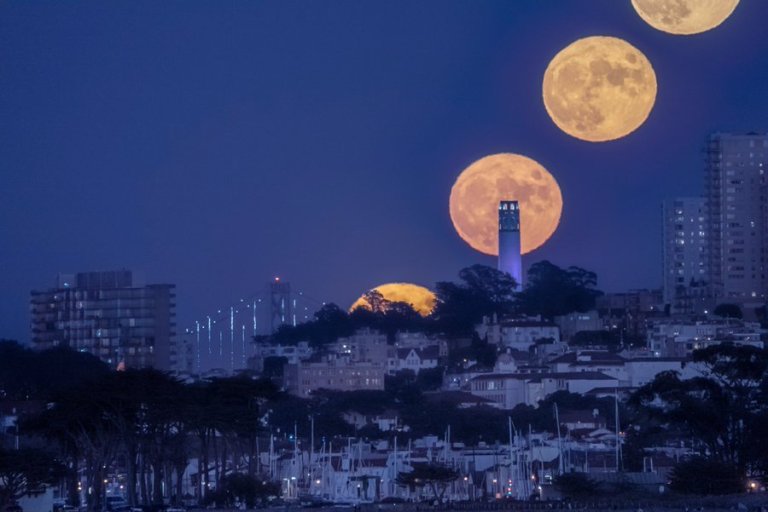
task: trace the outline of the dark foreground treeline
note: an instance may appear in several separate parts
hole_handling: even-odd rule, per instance
[[[401,446],[426,435],[442,435],[450,425],[452,440],[475,446],[480,440],[490,444],[507,442],[509,419],[524,428],[539,431],[555,429],[553,404],[573,409],[599,410],[606,416],[613,414],[615,404],[609,399],[593,399],[562,393],[551,396],[538,407],[521,406],[510,412],[490,407],[467,409],[438,394],[423,391],[440,383],[441,375],[416,377],[409,375],[387,378],[385,391],[338,392],[319,389],[310,399],[302,399],[279,391],[270,380],[256,378],[246,373],[234,377],[184,383],[164,373],[149,369],[114,372],[92,356],[63,348],[36,352],[9,341],[0,342],[0,387],[4,401],[17,407],[20,413],[21,451],[12,450],[16,436],[5,436],[5,450],[0,453],[0,496],[8,503],[42,482],[65,478],[73,503],[77,497],[78,475],[84,475],[82,485],[92,489],[87,505],[97,511],[100,507],[104,480],[117,464],[127,474],[126,495],[131,505],[163,504],[163,481],[173,502],[182,501],[181,476],[192,458],[199,459],[198,473],[204,478],[200,503],[229,500],[208,489],[232,489],[232,494],[261,497],[275,488],[263,482],[254,454],[266,452],[273,437],[276,450],[292,450],[296,431],[302,450],[309,447],[313,427],[317,450],[323,441],[341,446],[352,436],[375,440],[397,438]],[[366,416],[380,414],[393,410],[400,420],[399,430],[382,433],[374,424],[358,429],[343,418],[351,411]],[[14,473],[25,478],[1,478]]]
[[[598,410],[612,422],[615,406],[612,399],[599,400],[558,392],[535,407],[520,406],[509,412],[487,407],[464,409],[422,391],[418,381],[389,379],[386,391],[341,393],[320,390],[310,399],[302,399],[279,392],[271,382],[246,375],[185,384],[164,373],[151,370],[110,371],[92,356],[62,349],[35,353],[12,342],[1,342],[0,347],[0,387],[3,403],[15,406],[21,415],[19,452],[15,448],[16,436],[11,433],[2,438],[4,448],[0,455],[0,497],[6,503],[44,482],[65,480],[73,502],[77,496],[78,475],[84,475],[89,509],[100,510],[104,478],[117,466],[127,474],[126,496],[132,505],[160,504],[170,495],[172,502],[181,502],[181,477],[192,457],[199,460],[198,472],[205,479],[201,489],[217,489],[199,496],[199,502],[232,503],[236,497],[252,503],[278,491],[273,483],[265,482],[253,455],[267,450],[271,434],[276,440],[276,450],[293,448],[295,428],[301,448],[308,449],[312,423],[316,443],[355,436],[381,440],[398,436],[399,445],[428,434],[441,435],[450,425],[452,440],[468,443],[507,443],[509,418],[519,428],[555,432],[554,403],[562,410]],[[653,446],[680,445],[681,439],[700,456],[679,462],[672,473],[671,484],[674,491],[709,495],[743,492],[749,480],[763,486],[768,464],[768,351],[725,344],[694,353],[696,361],[708,369],[708,376],[682,381],[676,373],[664,373],[636,392],[618,409],[622,430],[626,433],[624,449],[625,470],[641,470],[645,450]],[[344,413],[374,414],[393,409],[409,431],[380,432],[371,426],[358,430],[344,420]],[[564,493],[577,502],[595,494],[595,482],[571,477],[556,482]],[[163,484],[169,488],[163,497]]]

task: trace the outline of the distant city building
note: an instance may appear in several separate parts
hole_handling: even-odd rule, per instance
[[[334,342],[326,346],[327,351],[349,359],[354,362],[373,362],[386,364],[387,358],[392,356],[395,348],[387,344],[387,335],[376,330],[368,328],[364,328],[356,331],[352,336],[339,338]]]
[[[480,339],[484,340],[491,344],[496,345],[499,349],[508,348],[527,352],[534,346],[538,345],[543,353],[562,352],[563,348],[561,341],[559,328],[554,323],[543,321],[537,317],[498,320],[494,317],[484,317],[482,323],[475,326],[475,331]]]
[[[705,188],[709,214],[708,232],[710,245],[709,264],[713,293],[724,302],[735,302],[757,306],[765,302],[768,279],[768,195],[765,172],[768,167],[768,134],[733,134],[717,133],[708,138],[705,180]]]
[[[493,402],[494,406],[503,409],[512,409],[521,404],[525,405],[536,406],[550,394],[560,391],[584,394],[596,388],[616,388],[618,384],[618,379],[596,371],[581,371],[560,373],[550,372],[536,374],[518,373],[499,374],[495,373],[477,376],[470,381],[469,390],[473,395],[481,397]]]
[[[626,357],[609,351],[571,351],[554,357],[538,368],[517,367],[513,364],[498,365],[490,372],[477,373],[466,378],[462,375],[451,375],[444,387],[448,389],[465,389],[475,395],[492,401],[496,407],[511,409],[520,404],[537,406],[539,401],[551,393],[564,390],[572,393],[595,394],[602,396],[613,396],[619,389],[628,390],[635,389],[650,382],[660,373],[666,371],[677,371],[681,378],[687,379],[702,375],[703,366],[692,362],[688,357]]]
[[[447,340],[420,332],[404,332],[397,332],[395,335],[395,348],[419,348],[423,349],[435,345],[438,347],[438,354],[440,358],[447,358],[449,353]]]
[[[284,387],[290,393],[305,397],[320,388],[344,391],[349,391],[361,389],[380,390],[384,389],[384,376],[388,373],[389,360],[396,357],[396,349],[387,343],[387,335],[374,330],[361,328],[348,338],[340,338],[336,341],[327,345],[322,353],[315,353],[311,358],[305,359],[298,358],[298,362],[286,364],[284,368]]]
[[[254,355],[249,362],[249,367],[261,373],[266,370],[265,362],[270,358],[282,360],[272,362],[284,365],[284,382],[286,389],[299,394],[306,395],[317,388],[342,389],[346,386],[358,385],[350,382],[357,372],[368,380],[361,381],[365,389],[380,389],[384,382],[379,377],[380,372],[393,375],[402,370],[409,370],[416,374],[423,370],[436,368],[448,354],[446,340],[428,337],[423,333],[396,333],[395,344],[388,344],[387,334],[368,328],[356,330],[350,337],[342,337],[318,350],[313,349],[306,340],[294,345],[260,343],[256,345]]]
[[[638,342],[645,339],[647,320],[664,315],[664,309],[662,293],[662,289],[638,289],[617,293],[607,293],[596,298],[596,308],[602,320],[606,330],[618,330],[622,338],[622,342]]]
[[[93,354],[112,367],[142,368],[149,367],[165,370],[172,369],[172,346],[175,340],[175,285],[167,284],[140,285],[130,270],[103,272],[89,272],[73,274],[60,274],[55,288],[31,293],[31,314],[32,344],[37,349],[46,349],[58,346],[68,346],[76,350]],[[187,359],[187,350],[179,349],[185,353],[180,359]]]
[[[700,197],[666,199],[662,204],[663,272],[663,303],[669,306],[672,313],[701,313],[712,306],[706,299],[710,294],[709,280],[710,276],[709,266],[708,219],[706,200]]]
[[[383,390],[387,368],[385,362],[355,361],[334,354],[318,361],[301,361],[296,365],[285,365],[284,382],[286,391],[295,395],[303,397],[310,396],[313,391],[320,389],[325,389],[343,391],[370,390]]]
[[[555,317],[554,322],[559,327],[561,339],[567,343],[576,333],[586,331],[599,331],[603,329],[604,325],[603,321],[596,310],[582,312],[573,312],[566,315]]]
[[[523,280],[521,252],[520,223],[520,211],[518,201],[500,201],[499,208],[498,269],[511,275],[517,284],[518,289],[522,288]]]
[[[662,291],[657,289],[636,289],[624,292],[606,293],[596,298],[596,308],[601,316],[610,316],[611,312],[616,313],[628,313],[636,316],[642,313],[647,314],[657,312],[661,309],[662,299]]]
[[[736,345],[746,345],[758,348],[764,348],[763,338],[768,332],[756,322],[748,322],[733,319],[721,320],[699,321],[694,322],[656,321],[647,331],[647,345],[654,355],[664,357],[688,357],[696,350],[727,342]]]
[[[635,357],[620,355],[614,352],[594,351],[573,351],[562,355],[548,362],[548,366],[555,372],[563,373],[572,372],[599,372],[617,379],[619,387],[627,389],[637,388],[650,382],[660,373],[666,371],[676,371],[682,379],[687,379],[702,375],[702,368],[687,357],[647,357]]]
[[[425,348],[398,348],[395,353],[395,357],[388,358],[388,373],[393,374],[405,370],[411,371],[415,374],[419,374],[421,370],[437,368],[439,361],[439,345],[433,345]]]
[[[195,341],[189,337],[176,336],[171,342],[169,361],[169,370],[178,375],[183,374],[191,375],[199,372],[197,361],[197,349]]]
[[[735,303],[741,306],[746,317],[754,317],[755,309],[764,304],[768,290],[768,184],[765,174],[768,164],[768,134],[750,133],[746,134],[716,133],[707,139],[703,198],[678,198],[665,201],[663,207],[664,303],[669,306],[672,313],[689,313],[704,314],[718,303]]]
[[[284,358],[286,364],[297,364],[302,360],[308,359],[313,355],[313,351],[306,340],[293,345],[259,343],[254,345],[254,354],[249,361],[249,368],[259,372],[264,371],[264,363],[267,358]]]

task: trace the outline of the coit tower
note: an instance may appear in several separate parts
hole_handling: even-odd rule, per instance
[[[521,289],[523,283],[521,253],[520,224],[520,211],[518,201],[500,201],[499,206],[498,266],[498,270],[505,272],[511,275],[517,284],[517,290]]]

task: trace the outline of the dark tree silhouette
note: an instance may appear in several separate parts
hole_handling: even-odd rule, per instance
[[[732,318],[739,319],[743,318],[742,310],[737,304],[725,303],[721,303],[714,308],[713,313],[716,316],[724,318]]]
[[[0,388],[4,391],[6,398],[23,400],[30,399],[50,399],[64,390],[103,376],[109,372],[109,367],[91,354],[78,352],[67,347],[59,347],[39,352],[24,347],[12,340],[0,340]]]
[[[256,343],[271,339],[276,342],[286,344],[295,344],[301,341],[307,341],[314,346],[320,346],[334,341],[339,338],[351,335],[354,331],[355,327],[349,315],[333,302],[322,306],[314,315],[314,320],[296,325],[282,325],[272,336],[266,337],[259,336],[255,338]],[[370,314],[372,312],[362,309]]]
[[[670,489],[683,494],[716,495],[733,494],[743,492],[745,487],[742,477],[737,469],[730,465],[702,457],[697,457],[676,464],[670,475]]]
[[[496,362],[497,358],[497,346],[475,336],[474,335],[469,346],[452,350],[449,355],[449,363],[452,368],[459,368],[463,366],[465,362],[473,360],[485,368],[492,368]]]
[[[573,266],[563,269],[545,260],[536,263],[531,266],[527,274],[528,278],[525,289],[518,295],[518,306],[521,313],[532,315],[540,315],[547,319],[577,311],[582,312],[595,308],[595,300],[603,293],[594,288],[597,284],[597,277],[595,273],[581,268]]]
[[[568,344],[572,347],[604,346],[613,349],[618,348],[621,344],[620,334],[616,331],[611,331],[600,330],[596,331],[579,331],[574,334]]]
[[[93,491],[86,496],[88,511],[93,512],[102,508],[103,484],[107,469],[115,460],[122,447],[121,433],[112,420],[105,414],[105,410],[112,407],[113,394],[102,390],[107,389],[97,385],[84,384],[61,394],[53,404],[40,415],[26,424],[25,429],[29,432],[35,432],[54,442],[58,442],[62,452],[67,458],[72,472],[77,471],[78,464],[82,459],[86,486],[92,487]]]
[[[348,314],[334,303],[324,304],[314,315],[315,321],[315,330],[311,339],[316,344],[325,344],[334,341],[340,337],[345,337],[349,336],[353,333],[354,329]]]
[[[674,429],[692,438],[707,449],[710,459],[734,468],[741,476],[766,467],[766,443],[761,441],[767,424],[765,404],[768,400],[768,351],[748,346],[737,346],[726,343],[693,352],[694,361],[704,365],[706,377],[681,380],[676,372],[664,372],[630,396],[630,403],[651,421],[667,429]]]
[[[28,448],[26,449],[8,451],[0,450],[0,509],[4,509],[6,505],[14,503],[23,496],[41,492],[45,484],[56,484],[64,475],[64,466],[49,453],[41,450]]]
[[[385,313],[389,307],[390,301],[384,298],[383,294],[374,289],[375,290],[370,290],[363,294],[363,299],[367,306],[357,306],[368,309],[374,313]]]
[[[288,364],[288,358],[283,356],[271,356],[264,358],[262,376],[269,379],[276,378],[282,378],[284,375],[284,369],[286,364]]]
[[[257,503],[263,503],[271,497],[278,497],[281,493],[281,487],[279,483],[261,479],[242,473],[230,473],[222,478],[215,493],[212,493],[205,501],[210,504],[214,503],[220,507],[234,508],[238,503],[244,505],[248,509],[253,509]]]
[[[589,498],[597,495],[597,483],[584,473],[565,473],[557,476],[554,480],[553,483],[556,488],[563,496],[578,500]]]
[[[481,322],[484,316],[498,315],[502,316],[513,312],[515,283],[511,276],[494,268],[482,265],[474,265],[458,272],[462,283],[446,282],[437,282],[436,287],[437,303],[432,316],[435,322],[435,328],[451,337],[471,336],[475,325]]]

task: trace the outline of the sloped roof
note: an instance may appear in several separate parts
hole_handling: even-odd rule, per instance
[[[590,479],[598,482],[615,483],[629,483],[637,485],[655,485],[666,484],[667,478],[663,475],[653,472],[617,472],[591,471],[588,474]]]
[[[648,356],[644,357],[631,358],[626,361],[629,362],[681,362],[679,363],[691,362],[693,358],[687,357],[652,357]]]
[[[477,405],[492,403],[492,401],[472,394],[464,391],[460,391],[441,391],[424,393],[423,397],[431,402],[447,402],[456,405],[464,403],[469,403]]]
[[[473,381],[478,380],[485,380],[508,379],[513,379],[522,380],[527,379],[539,374],[510,373],[491,373],[489,374],[481,375],[477,376],[472,379]]]
[[[588,367],[596,365],[607,366],[615,366],[617,367],[624,366],[625,362],[623,361],[609,361],[578,361],[570,364],[569,366],[576,367]]]
[[[585,394],[589,395],[610,394],[619,393],[626,394],[632,392],[638,388],[630,386],[611,386],[609,387],[598,387],[588,390]]]
[[[506,328],[510,328],[521,327],[525,328],[530,327],[557,327],[557,325],[551,322],[530,320],[524,321],[504,321],[500,323],[501,327]]]
[[[617,380],[616,378],[607,375],[601,372],[591,371],[586,371],[584,372],[556,372],[539,375],[542,378],[552,378],[570,380]]]
[[[579,352],[569,352],[561,355],[549,361],[550,364],[586,362],[590,362],[590,361],[579,361],[579,357],[590,357],[592,362],[602,362],[600,363],[611,361],[622,362],[626,359],[615,353],[604,351],[581,351]]]
[[[398,359],[405,359],[413,352],[422,360],[434,359],[438,359],[439,355],[439,347],[436,345],[432,345],[422,348],[397,348],[397,355]]]
[[[556,379],[571,380],[618,380],[614,377],[611,377],[601,372],[591,371],[583,372],[557,372],[535,373],[495,373],[478,376],[471,380],[488,380],[503,379],[526,380]]]

